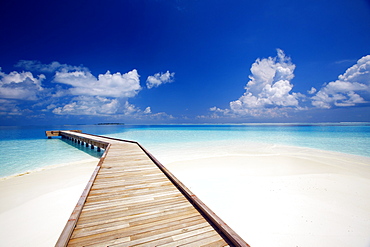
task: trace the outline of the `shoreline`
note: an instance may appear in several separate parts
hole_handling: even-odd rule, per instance
[[[22,176],[14,176],[0,180],[0,195],[3,202],[0,206],[0,238],[3,246],[54,246],[70,216],[89,179],[99,160],[100,159],[94,158],[80,162],[76,162],[47,167],[46,169],[37,170]]]
[[[80,165],[78,164],[84,163],[95,162],[97,158],[98,161],[99,159],[100,158],[90,157],[92,158],[88,158],[78,161],[71,162],[58,164],[49,165],[33,169],[22,172],[4,176],[0,177],[0,182],[3,181],[14,178],[19,177],[25,176],[40,172],[48,170],[62,167],[67,166]]]
[[[254,247],[265,246],[344,246],[352,246],[367,247],[370,243],[370,237],[367,231],[370,227],[370,157],[347,154],[310,148],[235,141],[188,143],[168,149],[168,144],[147,148],[153,155],[249,244]],[[57,240],[99,160],[97,157],[87,161],[56,165],[38,169],[27,174],[0,179],[0,195],[5,203],[0,206],[0,225],[5,231],[0,232],[2,243],[8,246],[53,246]]]

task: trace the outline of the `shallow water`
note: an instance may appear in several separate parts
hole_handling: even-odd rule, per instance
[[[360,124],[340,124],[258,125],[107,125],[36,126],[14,127],[0,127],[0,177],[22,173],[42,168],[49,165],[65,164],[85,160],[92,156],[99,157],[101,153],[59,138],[47,139],[45,135],[45,130],[79,129],[87,133],[109,136],[124,139],[138,141],[148,149],[165,154],[166,148],[171,149],[185,145],[190,146],[206,142],[229,141],[229,142],[240,141],[306,147],[339,152],[365,156],[370,156],[370,123]]]

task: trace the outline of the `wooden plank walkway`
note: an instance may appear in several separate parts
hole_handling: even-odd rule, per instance
[[[147,151],[139,143],[80,133],[75,131],[54,131],[50,136],[60,135],[73,140],[81,144],[106,149],[102,157],[57,243],[56,246],[207,246],[250,246],[230,228],[193,194]]]

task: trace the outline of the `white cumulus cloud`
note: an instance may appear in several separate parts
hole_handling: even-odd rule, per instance
[[[56,72],[54,80],[56,82],[66,84],[72,86],[68,91],[73,95],[87,95],[94,96],[117,97],[126,97],[124,98],[134,97],[141,89],[138,71],[134,69],[134,70],[127,72],[129,73],[122,74],[119,72],[112,74],[108,71],[104,74],[99,74],[97,78],[88,71],[84,70],[77,70],[72,72],[64,70]]]
[[[144,114],[150,114],[151,113],[151,109],[152,108],[148,107],[144,110]]]
[[[306,92],[309,94],[313,94],[317,92],[317,89],[313,87],[311,87],[311,89]]]
[[[312,98],[312,105],[320,108],[324,108],[328,109],[334,106],[344,107],[347,106],[353,106],[357,104],[364,103],[368,103],[364,98],[366,94],[368,95],[370,91],[370,55],[367,55],[358,60],[356,64],[349,68],[347,70],[344,74],[338,76],[338,80],[330,82],[324,85]]]
[[[1,71],[0,67],[0,98],[10,99],[27,100],[37,100],[39,93],[44,90],[41,83],[45,78],[45,77],[42,73],[35,78],[31,72],[18,72],[14,71],[7,74]]]
[[[148,89],[152,89],[151,88],[160,86],[161,84],[170,83],[174,81],[174,77],[175,73],[174,72],[170,73],[168,70],[166,73],[156,73],[156,74],[152,76],[148,76],[146,83]]]
[[[257,59],[252,65],[250,70],[251,72],[250,79],[245,88],[246,90],[244,94],[237,100],[230,102],[230,109],[221,109],[214,107],[209,109],[215,113],[222,113],[225,115],[252,116],[268,116],[273,117],[283,115],[287,115],[283,108],[298,109],[299,107],[299,98],[304,97],[303,94],[291,92],[293,88],[291,81],[294,77],[294,72],[295,66],[291,61],[290,57],[287,57],[282,50],[277,49],[277,56],[261,59]]]

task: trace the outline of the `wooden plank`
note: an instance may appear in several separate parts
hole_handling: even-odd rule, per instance
[[[222,240],[222,237],[214,232],[210,232],[202,234],[201,234],[192,238],[186,239],[189,240],[196,239],[192,242],[188,242],[187,244],[179,245],[184,247],[203,246],[207,246],[219,241]]]
[[[99,221],[92,221],[88,222],[84,221],[78,221],[78,228],[81,228],[93,226],[99,224],[110,224],[110,223],[114,224],[114,222],[120,221],[124,221],[130,223],[130,225],[141,224],[144,222],[156,221],[171,217],[177,216],[188,215],[189,213],[192,209],[189,207],[182,207],[184,208],[179,208],[163,211],[157,212],[159,211],[144,211],[138,214],[131,214],[124,216],[121,215],[117,217],[103,218],[98,222]]]
[[[137,215],[148,212],[155,212],[159,213],[173,210],[177,210],[179,211],[183,208],[192,208],[192,205],[188,203],[179,201],[181,202],[179,202],[174,204],[171,204],[171,207],[166,205],[167,206],[163,206],[159,207],[156,205],[152,207],[135,207],[135,205],[132,205],[132,207],[127,207],[126,211],[122,210],[118,212],[117,213],[119,217],[132,214]],[[82,213],[81,222],[89,220],[94,220],[98,218],[101,214],[102,219],[103,218],[107,216],[98,212],[105,209],[98,208],[94,208],[94,210],[88,211],[83,211]],[[87,216],[87,218],[86,219],[83,217]],[[110,215],[111,218],[114,215]],[[93,217],[88,217],[90,216],[95,216]],[[90,219],[93,218],[95,219]]]
[[[160,207],[164,209],[171,206],[187,204],[192,205],[185,201],[184,202],[183,198],[175,197],[174,198],[170,198],[166,200],[157,200],[148,202],[144,202],[139,204],[135,203],[136,204],[118,203],[110,203],[97,205],[93,207],[85,207],[83,211],[84,211],[84,216],[89,216],[87,215],[91,214],[98,215],[103,213],[99,212],[105,210],[103,211],[110,210],[115,211],[121,210],[121,208],[129,210],[140,210],[143,208],[150,209]]]
[[[133,201],[112,201],[108,203],[102,202],[104,203],[85,204],[84,209],[87,212],[91,210],[94,210],[105,207],[118,206],[123,206],[139,208],[143,205],[143,206],[150,205],[154,205],[152,204],[157,202],[161,203],[164,200],[174,199],[178,199],[180,198],[182,202],[185,202],[185,201],[181,194],[173,194],[169,195],[162,195],[154,200],[150,200],[144,199],[138,202],[137,204],[137,201],[131,202]],[[186,202],[189,203],[187,200]]]
[[[174,194],[178,194],[179,193],[177,190],[173,189],[168,189],[168,190],[151,193],[151,194],[138,195],[135,197],[127,198],[124,200],[131,202],[142,201],[153,200],[158,196]],[[109,195],[109,194],[103,197],[88,197],[86,201],[86,203],[94,203],[107,202],[107,203],[111,201],[120,201],[125,196],[117,195]]]
[[[154,194],[164,191],[176,191],[178,194],[179,192],[176,187],[168,185],[164,185],[166,186],[155,186],[142,188],[132,189],[126,189],[125,186],[120,186],[116,187],[113,189],[109,189],[105,190],[105,189],[96,190],[92,191],[95,193],[90,193],[89,197],[89,201],[105,199],[105,198],[109,198],[113,199],[118,198],[122,199],[125,198],[129,198],[135,196],[146,195],[156,193]]]
[[[87,245],[93,243],[104,243],[104,245],[109,245],[113,240],[113,242],[117,239],[124,237],[124,238],[130,236],[130,238],[136,234],[150,230],[154,230],[160,228],[162,228],[164,224],[170,224],[171,221],[173,225],[174,224],[181,224],[181,222],[201,220],[204,221],[204,219],[196,212],[192,212],[194,213],[183,216],[179,216],[168,219],[160,220],[162,221],[147,222],[133,226],[129,228],[125,228],[113,231],[105,232],[93,235],[85,236],[77,238],[72,237],[69,243],[73,245],[72,246],[76,244],[80,246]]]
[[[178,209],[192,206],[188,202],[180,201],[175,201],[171,203],[163,203],[162,201],[156,205],[156,201],[152,202],[153,205],[148,206],[149,203],[144,206],[140,206],[140,205],[136,207],[135,205],[130,206],[126,205],[116,205],[108,204],[100,207],[96,207],[91,210],[84,210],[80,217],[91,217],[95,219],[100,216],[106,218],[106,214],[109,213],[111,218],[116,214],[120,216],[131,213],[131,214],[135,213],[136,214],[144,212],[161,210],[162,211],[169,209]]]
[[[173,221],[167,224],[153,225],[152,228],[153,228],[152,232],[156,232],[158,234],[147,234],[150,232],[150,228],[142,228],[139,230],[137,235],[130,236],[130,242],[125,242],[118,239],[113,239],[110,241],[103,243],[109,246],[129,246],[141,244],[145,243],[149,246],[154,246],[160,244],[158,243],[162,243],[165,238],[164,243],[173,242],[171,235],[181,232],[187,229],[198,228],[208,223],[198,216],[198,218],[189,218],[175,222]],[[152,240],[159,240],[160,242],[153,243]],[[171,228],[172,226],[172,230],[168,230]],[[141,236],[139,238],[136,236]]]
[[[168,227],[180,228],[184,227],[188,225],[199,225],[200,222],[207,223],[200,217],[189,217],[189,215],[176,216],[177,220],[169,219],[141,224],[136,226],[132,226],[124,223],[116,222],[115,226],[112,224],[107,224],[102,227],[93,226],[93,227],[76,229],[72,238],[80,238],[85,236],[94,235],[98,233],[103,233],[107,234],[109,232],[115,232],[120,229],[125,229],[123,234],[129,234],[131,239],[132,240],[141,238],[147,235],[156,235],[152,233],[158,233],[159,231],[163,232],[168,231]],[[99,228],[103,228],[106,230],[98,232]],[[110,226],[110,229],[105,226]]]
[[[109,186],[109,188],[123,186],[121,185],[132,186],[140,184],[145,184],[145,181],[139,181],[135,182],[135,180],[124,180],[122,177],[122,179],[114,181],[114,183],[111,182],[106,180],[100,181],[100,179],[98,179],[98,183],[94,184],[93,190],[94,189],[104,189],[104,186]],[[163,176],[159,176],[157,177],[151,177],[151,179],[147,181],[153,183],[165,182],[163,181],[168,181],[167,179],[162,177]]]
[[[170,228],[171,227],[166,228],[159,232],[155,235],[149,235],[145,237],[136,239],[132,237],[130,242],[126,243],[118,244],[117,243],[109,245],[112,246],[123,246],[121,247],[134,245],[137,246],[156,246],[174,242],[172,236],[175,235],[182,233],[188,229],[193,230],[199,229],[199,227],[203,227],[205,222],[206,223],[208,222],[204,221],[199,223],[201,224],[196,224],[188,226],[184,225],[179,225],[178,227]],[[209,230],[212,231],[212,228]]]
[[[224,239],[219,239],[219,240],[209,243],[208,243],[204,245],[199,246],[202,247],[206,247],[204,246],[209,247],[229,247],[229,246],[227,243],[226,245]]]
[[[110,187],[106,189],[102,188],[95,188],[91,190],[90,195],[91,196],[102,196],[105,194],[121,194],[121,196],[124,192],[127,196],[134,195],[139,193],[143,193],[148,192],[154,189],[166,189],[171,188],[169,182],[167,181],[162,181],[160,182],[152,183],[149,185],[145,184],[145,186],[140,187],[136,185],[135,187],[131,186],[129,187],[122,185],[121,186],[117,185],[113,187],[110,186]]]
[[[119,180],[118,178],[114,179],[107,179],[109,178],[103,179],[101,178],[97,179],[97,183],[92,187],[92,191],[98,193],[100,192],[98,191],[106,191],[106,193],[109,193],[112,189],[112,191],[116,191],[120,189],[130,191],[130,190],[150,188],[159,187],[166,187],[170,188],[171,187],[175,187],[171,184],[168,184],[169,180],[164,177],[160,176],[151,176],[144,179],[141,179],[135,182],[135,179],[126,179],[122,177]]]
[[[191,226],[187,226],[179,224],[174,226],[167,226],[161,229],[156,230],[153,234],[153,231],[149,231],[142,233],[134,235],[131,239],[132,240],[140,239],[150,237],[148,236],[156,235],[164,233],[169,233],[172,239],[172,240],[177,242],[177,244],[179,243],[177,239],[175,239],[175,237],[183,235],[187,235],[181,239],[192,237],[191,236],[197,235],[208,231],[214,231],[214,229],[205,221],[199,221],[199,224],[198,222],[194,222]],[[180,231],[175,231],[178,230]]]

